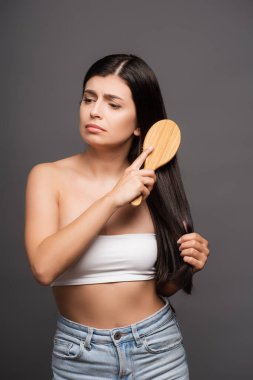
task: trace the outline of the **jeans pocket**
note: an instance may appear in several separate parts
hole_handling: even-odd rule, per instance
[[[159,353],[171,350],[178,347],[182,344],[182,335],[180,329],[179,329],[176,321],[174,317],[157,329],[149,333],[146,333],[143,337],[143,343],[146,350],[151,353]]]
[[[68,359],[72,360],[80,358],[83,352],[83,344],[82,340],[66,334],[64,333],[65,334],[55,335],[53,339],[53,349],[52,354],[57,357],[63,359]]]

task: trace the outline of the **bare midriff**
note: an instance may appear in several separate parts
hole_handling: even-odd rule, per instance
[[[130,324],[135,323],[145,318],[154,313],[164,306],[164,302],[156,292],[154,280],[131,281],[108,283],[62,286],[53,287],[53,292],[59,312],[65,317],[75,322],[93,327],[104,329],[126,326]]]

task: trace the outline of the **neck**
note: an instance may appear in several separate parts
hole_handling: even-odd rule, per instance
[[[80,155],[82,164],[86,169],[95,179],[112,178],[119,178],[122,174],[125,169],[130,165],[127,159],[129,148],[123,147],[112,149],[101,149],[97,150],[90,146]]]

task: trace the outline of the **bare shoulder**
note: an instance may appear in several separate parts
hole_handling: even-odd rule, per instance
[[[59,170],[58,170],[56,165],[52,162],[47,162],[43,163],[39,163],[34,165],[30,170],[28,174],[27,181],[27,185],[31,186],[31,184],[39,183],[43,182],[52,185],[49,187],[56,185],[59,174],[58,175]]]
[[[69,172],[77,170],[77,163],[79,154],[78,154],[71,156],[67,157],[54,161],[50,162],[46,162],[35,164],[31,169],[28,176],[28,180],[30,177],[43,178],[45,181],[47,177],[48,178],[55,183],[55,185],[62,179],[67,172]]]

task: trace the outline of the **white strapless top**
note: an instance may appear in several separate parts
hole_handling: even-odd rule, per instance
[[[155,277],[155,268],[154,266],[157,259],[157,246],[155,233],[136,233],[132,234],[108,235],[98,235],[92,242],[88,248],[78,260],[56,279],[49,286],[66,285],[73,285],[128,281],[143,280],[149,280]]]

